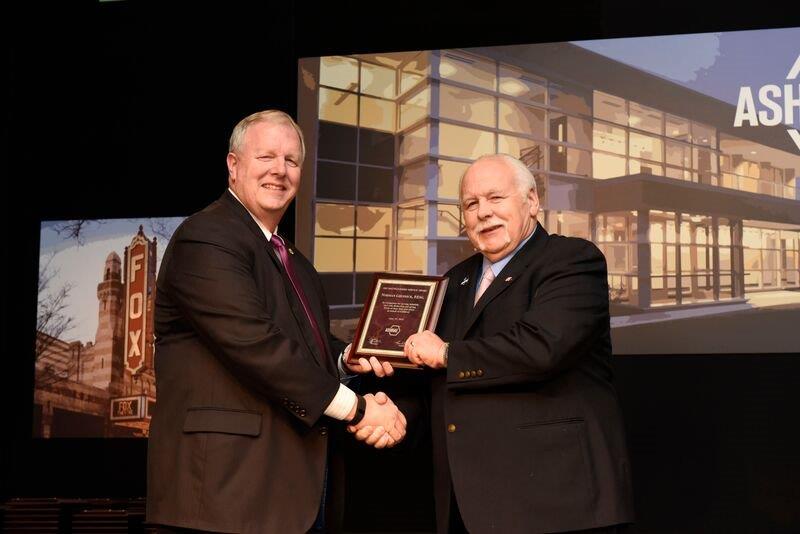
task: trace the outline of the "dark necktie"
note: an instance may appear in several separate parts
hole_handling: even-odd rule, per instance
[[[328,346],[323,340],[319,327],[311,311],[308,301],[296,276],[291,259],[284,242],[280,236],[273,234],[270,242],[277,254],[278,254],[294,290],[302,305],[314,335],[315,340],[323,356],[328,356]]]

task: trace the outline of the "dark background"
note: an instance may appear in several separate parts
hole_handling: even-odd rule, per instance
[[[5,151],[2,188],[4,286],[0,303],[2,433],[0,455],[0,500],[13,496],[124,497],[145,495],[146,440],[31,439],[33,368],[39,221],[53,219],[189,215],[218,197],[226,185],[225,157],[229,132],[239,119],[254,111],[276,107],[295,113],[297,58],[342,53],[431,49],[599,38],[800,26],[800,10],[767,1],[737,9],[731,2],[716,6],[698,2],[526,2],[520,6],[490,2],[471,7],[457,2],[326,2],[321,5],[299,2],[207,6],[194,2],[171,6],[127,1],[110,3],[68,2],[58,8],[30,1],[23,9],[5,4],[0,17],[2,40],[2,138]],[[800,532],[800,418],[800,354],[774,355],[747,354],[716,356],[628,356],[615,358],[619,391],[625,415],[632,457],[639,532]],[[423,530],[433,525],[428,456],[417,452],[393,451],[385,455],[360,454],[361,464],[351,462],[349,524],[353,530],[369,528]]]

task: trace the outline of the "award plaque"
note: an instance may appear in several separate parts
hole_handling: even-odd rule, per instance
[[[448,280],[444,277],[416,275],[384,272],[376,273],[356,331],[348,358],[348,363],[355,363],[361,357],[369,358],[374,356],[380,361],[387,361],[395,367],[419,369],[404,356],[404,342],[413,334],[435,328],[444,298]]]

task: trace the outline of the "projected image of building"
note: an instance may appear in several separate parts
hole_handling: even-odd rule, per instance
[[[133,220],[85,221],[86,242],[60,237],[53,229],[64,222],[52,221],[43,224],[36,339],[33,436],[47,438],[72,437],[146,437],[156,397],[154,365],[154,323],[153,318],[159,248],[157,235],[146,235],[142,225]],[[168,239],[182,218],[142,221],[159,229],[162,239]]]
[[[660,315],[695,309],[717,312],[746,309],[754,295],[778,291],[792,307],[800,284],[798,245],[800,241],[800,151],[783,128],[733,128],[735,106],[569,43],[545,44],[311,58],[300,61],[299,120],[307,136],[309,152],[297,205],[297,244],[321,272],[334,318],[343,335],[354,326],[373,271],[391,270],[438,275],[474,252],[464,234],[458,199],[458,181],[470,162],[484,154],[503,152],[519,157],[535,173],[543,206],[539,219],[548,232],[592,239],[606,254],[609,272],[609,296],[615,318]]]

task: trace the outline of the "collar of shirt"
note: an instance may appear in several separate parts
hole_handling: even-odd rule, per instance
[[[259,227],[265,236],[268,241],[272,241],[271,240],[273,233],[265,227],[257,217],[251,212],[247,208],[229,186],[228,190],[231,194],[247,211]],[[274,232],[277,233],[277,226]]]
[[[538,227],[538,222],[537,222],[531,234],[522,241],[513,251],[503,258],[492,264],[484,255],[481,273],[485,272],[487,267],[491,267],[493,274],[497,278],[503,269],[523,246],[531,239]]]

